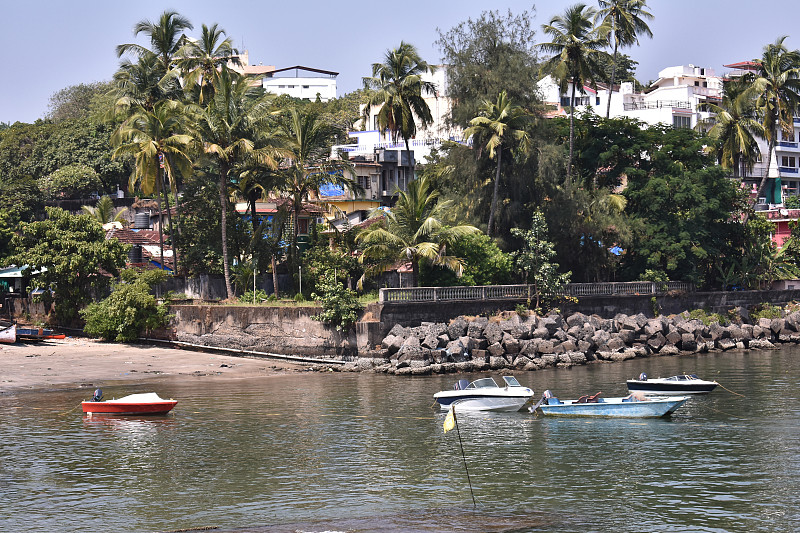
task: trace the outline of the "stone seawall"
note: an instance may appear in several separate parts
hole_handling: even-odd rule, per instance
[[[620,314],[611,319],[576,312],[568,315],[554,314],[543,317],[521,316],[514,312],[507,312],[491,318],[461,316],[448,323],[427,323],[414,327],[395,325],[381,343],[381,349],[344,366],[344,371],[369,371],[413,375],[437,373],[508,369],[531,371],[549,367],[580,365],[599,360],[618,361],[640,357],[702,353],[735,349],[773,349],[777,343],[800,343],[800,311],[789,313],[780,318],[761,318],[751,322],[746,308],[737,308],[731,324],[723,325],[717,322],[707,324],[684,313],[667,317],[648,318],[643,314],[630,315]]]
[[[328,357],[334,359],[349,359],[357,354],[355,333],[341,334],[337,330],[311,318],[322,310],[318,307],[282,307],[203,305],[172,305],[169,312],[174,315],[171,324],[173,340],[205,346],[312,357]]]

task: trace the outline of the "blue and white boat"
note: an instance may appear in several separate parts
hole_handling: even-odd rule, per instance
[[[483,378],[470,382],[465,379],[458,380],[452,390],[442,391],[434,394],[434,400],[446,411],[453,404],[458,411],[489,411],[512,412],[521,410],[533,397],[534,393],[532,389],[522,386],[514,376],[503,376],[504,386],[498,386],[494,379],[490,377]]]
[[[658,397],[648,396],[638,393],[634,393],[626,397],[600,398],[600,393],[590,396],[583,396],[576,400],[560,400],[547,390],[539,407],[545,416],[582,417],[631,418],[658,418],[668,416],[681,406],[690,397],[686,396],[668,397]],[[532,407],[531,413],[536,409]]]

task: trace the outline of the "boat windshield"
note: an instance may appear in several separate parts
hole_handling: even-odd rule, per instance
[[[484,388],[497,387],[497,385],[493,378],[489,377],[488,378],[484,378],[473,381],[467,388]]]
[[[512,387],[520,387],[522,386],[515,377],[511,376],[504,376],[503,378],[507,386]]]

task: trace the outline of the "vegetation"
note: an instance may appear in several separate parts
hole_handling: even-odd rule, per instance
[[[767,288],[773,281],[800,276],[800,230],[795,226],[784,248],[772,244],[773,223],[755,212],[737,180],[751,173],[756,160],[769,161],[781,136],[790,134],[800,101],[800,51],[787,49],[785,36],[765,47],[754,74],[725,82],[722,100],[702,107],[715,117],[694,131],[645,125],[635,120],[576,113],[570,104],[568,117],[545,119],[545,106],[533,86],[547,73],[573,102],[584,86],[596,87],[596,81],[633,81],[637,62],[621,51],[652,35],[648,23],[654,17],[644,0],[598,0],[597,9],[580,3],[551,18],[537,40],[532,10],[517,14],[488,11],[439,33],[437,44],[447,69],[448,132],[463,132],[470,144],[447,142],[414,169],[408,188],[373,213],[369,223],[337,232],[311,226],[311,248],[300,254],[301,221],[330,210],[320,194],[330,184],[360,197],[352,160],[330,157],[332,145],[354,142],[347,137],[357,119],[377,115],[377,126],[410,149],[411,140],[434,121],[425,97],[442,96],[427,77],[435,71],[414,45],[403,41],[367,69],[364,88],[327,103],[270,95],[236,70],[239,52],[219,24],[201,24],[196,40],[189,35],[193,23],[175,11],[164,11],[156,20],[140,20],[133,29],[145,44],[119,44],[120,66],[110,81],[67,87],[53,95],[47,116],[33,124],[0,124],[0,262],[27,265],[39,287],[52,290],[58,320],[67,323],[91,300],[99,300],[82,312],[89,332],[112,340],[130,339],[163,323],[164,313],[151,296],[145,274],[117,276],[125,257],[125,246],[104,240],[100,224],[122,217],[111,198],[122,187],[165,214],[161,242],[174,250],[179,275],[222,274],[228,298],[255,304],[278,299],[278,279],[303,268],[303,284],[290,293],[300,302],[310,295],[323,303],[322,321],[345,330],[359,313],[358,291],[374,290],[382,272],[409,264],[414,285],[533,283],[538,307],[568,279],[591,282],[612,280],[691,281],[703,288]],[[271,296],[252,286],[252,278],[271,274],[276,291]],[[75,216],[47,205],[82,205],[85,215]],[[758,139],[767,140],[767,153],[759,154]]]
[[[102,338],[108,341],[123,342],[135,341],[144,333],[166,326],[168,322],[168,306],[157,302],[154,296],[150,294],[151,287],[166,280],[167,274],[161,270],[138,272],[132,269],[122,270],[121,281],[113,283],[110,295],[105,299],[91,303],[79,312],[85,322],[84,331],[89,336]]]

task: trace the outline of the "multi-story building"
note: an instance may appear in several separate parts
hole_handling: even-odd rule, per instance
[[[318,98],[324,103],[337,97],[337,87],[336,80],[338,72],[307,67],[299,65],[278,69],[273,65],[251,65],[249,61],[249,52],[246,50],[236,56],[238,63],[229,62],[228,67],[237,72],[260,80],[260,84],[265,90],[274,94],[287,95],[296,98],[314,101]]]
[[[691,65],[668,67],[659,72],[659,78],[644,92],[636,93],[632,82],[624,82],[614,87],[610,94],[607,85],[598,83],[596,89],[586,86],[576,89],[574,105],[577,113],[590,109],[599,116],[605,116],[609,98],[611,99],[610,117],[630,117],[651,125],[662,123],[681,128],[695,128],[697,124],[711,116],[709,112],[700,110],[700,104],[707,102],[718,103],[722,95],[722,79],[711,69]],[[549,116],[567,115],[569,109],[572,86],[568,85],[566,92],[562,94],[552,77],[546,76],[538,84],[543,100],[551,109]]]

